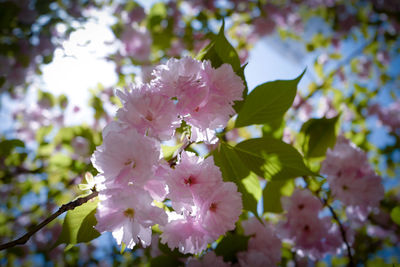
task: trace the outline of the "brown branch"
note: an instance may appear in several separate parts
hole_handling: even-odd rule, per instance
[[[69,210],[72,210],[77,207],[96,197],[99,193],[97,191],[93,191],[90,195],[83,197],[77,199],[61,206],[58,210],[43,221],[39,224],[35,226],[29,231],[26,234],[19,238],[10,242],[3,244],[0,245],[0,250],[2,250],[13,247],[17,245],[22,245],[24,244],[37,232],[52,221],[65,212]]]
[[[348,240],[347,242],[346,232],[336,213],[333,208],[329,205],[325,199],[323,199],[323,203],[327,206],[331,213],[333,218],[337,221],[341,234],[343,240],[346,246],[349,260],[348,266],[354,267],[355,266],[353,258],[351,251],[351,245],[350,247]]]

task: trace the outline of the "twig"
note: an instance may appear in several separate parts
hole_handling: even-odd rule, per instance
[[[338,223],[342,238],[345,244],[347,249],[347,253],[349,258],[349,262],[348,266],[354,267],[355,266],[353,258],[351,251],[351,248],[347,240],[346,233],[346,232],[337,215],[333,208],[329,205],[325,199],[323,199],[323,203],[328,207],[333,217],[337,222]]]
[[[90,194],[90,195],[83,197],[77,199],[61,206],[58,210],[43,221],[39,224],[34,227],[24,235],[21,237],[17,239],[7,243],[3,244],[0,245],[0,250],[2,250],[13,247],[17,245],[22,245],[26,243],[31,237],[33,235],[41,229],[66,211],[71,210],[85,203],[91,199],[95,198],[98,194],[98,193],[99,192],[95,191]]]
[[[168,165],[169,163],[170,167],[172,167],[176,165],[178,157],[178,155],[192,144],[195,143],[191,141],[187,141],[184,145],[175,152],[173,157],[169,160],[168,161]]]

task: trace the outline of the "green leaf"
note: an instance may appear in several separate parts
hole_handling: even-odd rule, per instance
[[[166,49],[170,46],[173,35],[173,19],[168,17],[168,8],[166,3],[161,2],[153,4],[146,19],[147,23],[147,27],[151,33],[153,42],[151,45],[157,49]]]
[[[182,145],[183,144],[177,144],[179,145],[171,146],[161,145],[161,147],[164,159],[168,161],[169,160],[173,158],[174,154]]]
[[[300,134],[298,139],[304,153],[306,157],[310,158],[315,157],[320,157],[325,156],[328,148],[332,148],[336,143],[337,131],[337,124],[339,115],[335,117],[330,119],[325,118],[317,119],[311,119],[304,123],[301,129]]]
[[[40,127],[36,133],[36,141],[40,144],[44,143],[46,136],[48,136],[52,130],[53,129],[53,125],[48,125],[50,126],[44,126]]]
[[[224,181],[230,181],[235,183],[238,187],[238,191],[242,194],[243,208],[246,210],[250,211],[255,215],[257,215],[257,202],[261,199],[262,191],[257,176],[248,169],[242,162],[239,157],[233,149],[229,146],[224,143],[221,143],[218,149],[214,150],[214,160],[216,165],[220,167]]]
[[[68,211],[63,224],[62,231],[55,245],[56,246],[63,243],[70,244],[75,244],[83,242],[88,242],[100,236],[100,232],[96,231],[94,227],[97,223],[95,216],[97,206],[98,202],[98,198],[97,198],[77,207],[73,210]]]
[[[269,181],[265,187],[263,191],[263,203],[264,213],[267,212],[280,213],[284,210],[282,210],[281,202],[280,200],[282,195],[290,195],[294,189],[294,184],[293,180],[287,180],[285,181]]]
[[[390,215],[392,219],[396,224],[400,226],[400,206],[393,208]]]
[[[236,254],[241,251],[247,251],[248,241],[250,237],[251,236],[247,236],[236,234],[232,234],[228,232],[226,236],[219,242],[215,250],[216,255],[221,256],[223,256],[224,260],[224,261],[229,262],[229,261],[233,263],[238,261],[236,259]]]
[[[297,150],[290,145],[279,140],[269,137],[265,137],[261,138],[257,138],[246,140],[233,147],[240,159],[246,167],[258,175],[270,180],[284,180],[305,175],[314,175],[314,173],[305,166],[302,156]]]
[[[24,148],[25,146],[24,142],[18,139],[7,139],[9,140],[4,140],[0,142],[0,156],[9,156],[14,149],[14,148],[19,147]]]
[[[241,69],[240,64],[240,60],[238,55],[236,51],[226,38],[224,34],[224,29],[225,23],[223,22],[219,32],[216,36],[214,40],[199,53],[198,58],[200,60],[210,60],[213,67],[217,68],[223,64],[226,63],[230,64],[235,72],[237,72]]]
[[[60,167],[64,167],[62,168],[68,167],[71,165],[72,161],[71,157],[68,156],[61,153],[57,153],[51,157],[50,156],[49,165],[55,168]]]
[[[286,126],[286,124],[282,116],[280,119],[273,121],[267,123],[263,125],[262,130],[262,136],[267,136],[272,137],[276,139],[282,139],[284,130]]]
[[[254,124],[265,124],[281,120],[283,116],[292,104],[296,95],[297,87],[298,84],[305,72],[305,69],[302,74],[293,80],[279,80],[265,83],[256,87],[247,97],[238,115],[235,127],[242,127]]]

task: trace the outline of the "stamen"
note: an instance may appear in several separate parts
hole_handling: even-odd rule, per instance
[[[210,206],[209,210],[213,212],[215,212],[217,208],[217,203],[212,203]]]
[[[133,219],[134,215],[134,210],[131,208],[129,208],[124,211],[124,216],[129,217],[127,218]]]

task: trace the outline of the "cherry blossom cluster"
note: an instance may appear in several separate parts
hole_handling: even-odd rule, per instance
[[[234,72],[230,65],[225,64],[214,69],[209,61],[202,62],[188,57],[180,59],[170,59],[163,65],[156,67],[152,74],[153,78],[149,83],[136,85],[116,93],[123,105],[117,112],[117,120],[110,123],[103,129],[103,144],[97,148],[92,157],[92,163],[99,172],[96,178],[96,188],[99,192],[99,203],[96,216],[98,222],[96,229],[101,232],[108,231],[112,233],[118,244],[124,243],[129,249],[139,244],[145,247],[151,244],[152,226],[158,224],[161,231],[161,243],[167,243],[171,249],[177,248],[183,253],[199,253],[220,236],[233,229],[242,211],[242,200],[235,184],[223,181],[221,172],[215,164],[212,156],[204,159],[184,150],[177,154],[176,162],[168,162],[164,160],[160,148],[163,141],[175,138],[175,131],[184,120],[191,128],[190,141],[212,143],[218,141],[214,133],[217,128],[226,126],[228,120],[235,112],[232,107],[234,101],[241,100],[244,88],[243,81]]]
[[[345,205],[349,215],[356,216],[357,219],[364,221],[372,210],[379,207],[379,202],[384,198],[384,189],[381,181],[381,177],[377,175],[368,161],[366,153],[358,148],[343,136],[340,136],[333,150],[328,149],[327,155],[321,167],[321,173],[326,174],[328,182],[334,197],[339,200]]]
[[[333,224],[330,217],[320,217],[320,213],[323,208],[322,202],[309,191],[305,189],[296,189],[290,197],[282,197],[281,200],[284,210],[287,211],[286,220],[280,224],[280,229],[279,234],[285,239],[292,243],[299,255],[303,256],[307,256],[313,259],[321,259],[326,253],[336,253],[343,243],[337,225]]]
[[[239,252],[237,256],[240,266],[277,266],[281,259],[281,250],[282,244],[281,240],[277,237],[274,230],[272,226],[265,223],[266,225],[261,224],[261,222],[254,217],[253,217],[244,222],[243,220],[242,225],[244,230],[244,234],[251,237],[248,242],[248,247],[247,251]]]

